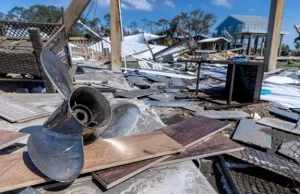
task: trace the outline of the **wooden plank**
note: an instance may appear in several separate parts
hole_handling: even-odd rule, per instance
[[[4,130],[0,130],[0,150],[4,148],[14,144],[15,143],[16,143],[28,137],[29,135],[29,134],[18,132],[8,131]]]
[[[150,89],[136,90],[135,90],[127,92],[119,92],[115,93],[116,96],[120,96],[132,99],[132,98],[136,98],[146,96],[153,94],[158,93],[158,90],[157,89],[149,88]]]
[[[163,128],[159,130],[175,140],[186,148],[192,146],[209,137],[230,126],[231,125],[224,122],[218,121],[204,117],[198,116]],[[94,172],[92,174],[104,187],[108,189],[116,185],[153,166],[163,160],[164,159],[160,158],[155,159],[142,161],[138,163],[132,163],[125,166],[120,166],[105,170]]]
[[[296,124],[294,123],[289,122],[278,119],[272,118],[263,118],[259,120],[258,119],[257,123],[271,127],[276,129],[281,130],[285,132],[290,133],[297,135],[300,135],[300,126],[296,127]]]
[[[297,181],[300,182],[300,166],[294,163],[276,157],[257,150],[251,148],[245,147],[246,148],[242,151],[227,153],[229,155],[242,160],[251,164],[253,164],[286,177]]]
[[[241,120],[233,135],[232,139],[235,140],[249,144],[252,144],[260,147],[265,148],[271,149],[271,140],[272,142],[271,135],[272,129],[263,125],[256,124],[255,120],[249,119],[241,119]]]
[[[111,28],[110,33],[111,31],[111,52],[112,58],[111,63],[111,67],[113,71],[120,71],[122,70],[121,53],[121,38],[122,40],[121,33],[121,26],[119,4],[119,0],[110,0],[110,13],[111,19],[110,17]]]
[[[69,6],[65,12],[64,14],[65,26],[67,32],[75,25],[82,14],[90,2],[92,0],[72,0]],[[63,21],[62,17],[59,22],[60,23],[64,22]]]
[[[226,128],[230,127],[232,125],[225,122],[214,120],[206,117],[200,116],[196,116],[198,117],[193,117],[180,122],[173,125],[167,126],[161,129],[164,133],[179,143],[187,148],[196,144],[204,140],[225,129]]]
[[[84,147],[84,166],[82,172],[82,174],[126,164],[139,161],[153,158],[176,153],[183,151],[184,149],[181,145],[160,131],[150,133],[126,136],[116,138],[99,140]],[[49,178],[47,178],[38,171],[30,159],[27,152],[19,153],[0,156],[0,192],[9,191],[15,189],[29,186],[49,181]]]
[[[172,156],[168,155],[162,157],[150,159],[133,163],[128,164],[116,167],[93,172],[92,175],[99,183],[107,189],[109,189],[134,176],[150,168],[156,164],[167,159],[168,158]]]
[[[199,143],[189,148],[184,152],[170,157],[166,160],[155,165],[155,167],[160,166],[162,166],[172,164],[186,161],[196,159],[207,157],[214,156],[227,153],[239,151],[244,149],[243,145],[238,144],[226,137],[225,136],[216,134],[217,135],[215,135],[209,139],[203,142],[199,142]]]

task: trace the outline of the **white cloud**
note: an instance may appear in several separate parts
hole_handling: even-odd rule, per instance
[[[171,7],[171,8],[175,9],[176,7],[175,3],[171,0],[164,0],[164,4],[167,6]]]
[[[192,4],[190,3],[189,2],[188,7],[192,8]]]
[[[252,8],[250,8],[249,11],[251,12],[256,11]]]
[[[232,7],[233,0],[211,0],[211,3],[218,6],[222,6],[228,8]]]
[[[99,0],[98,3],[102,6],[109,6],[110,4],[110,0]]]

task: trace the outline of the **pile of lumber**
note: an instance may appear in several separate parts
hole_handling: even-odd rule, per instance
[[[91,173],[96,180],[107,189],[112,187],[132,177],[145,170],[153,167],[167,165],[184,161],[244,150],[244,147],[219,134],[218,133],[231,125],[226,122],[215,120],[201,116],[198,116],[157,130],[150,133],[139,134],[107,139],[100,139],[84,147],[84,166],[81,174]],[[50,179],[45,177],[34,165],[28,156],[28,152],[0,155],[0,192],[4,192],[51,181]],[[0,136],[0,147],[4,144],[9,145]],[[11,132],[11,135],[20,138],[15,132]]]

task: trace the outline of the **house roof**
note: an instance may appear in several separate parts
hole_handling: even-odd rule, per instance
[[[260,16],[255,16],[239,15],[228,15],[246,24],[253,25],[268,25],[268,20]]]
[[[216,42],[222,40],[226,42],[231,42],[223,37],[214,37],[216,38],[212,38],[204,39],[197,42],[199,43],[203,43],[212,42]]]
[[[229,17],[231,17],[245,24],[252,25],[256,25],[258,26],[263,25],[261,26],[266,25],[267,27],[268,23],[268,20],[260,16],[256,16],[242,15],[229,15],[216,27],[216,31],[218,29],[220,25],[226,21]]]

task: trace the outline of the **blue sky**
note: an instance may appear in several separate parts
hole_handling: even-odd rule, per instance
[[[141,19],[146,18],[150,20],[157,20],[163,18],[170,19],[181,12],[189,11],[200,8],[207,12],[214,13],[217,17],[217,21],[216,26],[230,14],[249,15],[257,15],[266,18],[269,16],[270,0],[121,0],[122,4],[123,27],[129,26],[132,21],[138,22],[138,28],[144,29]],[[300,0],[286,0],[282,28],[285,29],[290,29],[289,35],[286,35],[284,39],[284,43],[288,44],[294,49],[293,41],[298,35],[293,26],[295,24],[300,24],[300,14],[299,10],[300,6]],[[35,4],[53,5],[59,7],[63,6],[66,8],[72,0],[9,0],[11,1],[4,0],[0,0],[1,4],[0,11],[5,13],[15,6],[19,6],[28,7]],[[96,16],[103,20],[103,15],[109,12],[109,0],[98,0],[98,4],[96,12]],[[93,17],[94,13],[90,13],[90,17]]]

